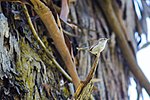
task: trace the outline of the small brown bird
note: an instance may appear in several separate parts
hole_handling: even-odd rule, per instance
[[[95,55],[96,55],[104,50],[105,47],[107,42],[109,39],[105,38],[100,38],[97,42],[97,43],[90,47],[92,48],[89,49],[89,53],[90,52]]]

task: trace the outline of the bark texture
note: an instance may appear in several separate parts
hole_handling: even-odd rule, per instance
[[[68,18],[68,22],[76,26],[76,28],[72,28],[66,23],[62,22],[62,26],[64,34],[66,44],[70,52],[72,60],[76,67],[77,72],[80,79],[84,81],[91,69],[95,56],[89,53],[88,50],[79,50],[76,48],[82,48],[86,47],[90,48],[99,38],[103,37],[110,38],[110,39],[105,49],[101,54],[99,61],[98,67],[93,80],[95,87],[93,91],[93,97],[97,100],[129,100],[128,92],[129,82],[129,77],[131,76],[135,78],[138,86],[140,82],[133,75],[129,67],[130,65],[124,52],[120,45],[123,42],[116,35],[117,29],[113,29],[112,25],[118,26],[125,38],[126,42],[129,46],[131,50],[136,64],[136,55],[135,55],[138,50],[138,46],[139,42],[135,37],[137,31],[140,38],[141,32],[146,32],[148,31],[140,26],[144,23],[146,17],[144,16],[140,23],[135,11],[134,2],[130,0],[104,0],[105,1],[93,0],[70,0],[69,9],[70,7],[70,13]],[[32,33],[24,13],[22,5],[19,3],[6,2],[2,0],[4,2],[0,2],[1,6],[0,23],[0,100],[6,100],[13,99],[18,100],[22,99],[29,100],[48,100],[46,99],[53,100],[61,99],[59,100],[65,100],[72,97],[74,93],[73,85],[70,78],[66,77],[58,67],[61,66],[67,73],[67,65],[63,58],[66,56],[61,56],[60,50],[57,50],[58,47],[56,47],[55,42],[51,37],[47,36],[48,32],[42,21],[36,13],[31,5],[27,6],[30,15],[35,29],[38,35],[45,45],[47,50],[49,50],[52,56],[50,58],[49,56],[42,47]],[[109,12],[106,7],[107,1],[109,1],[111,6],[118,21],[118,23],[113,23],[116,22],[112,20],[112,24],[110,22],[107,12]],[[60,10],[59,6],[61,5],[60,0],[53,0],[56,10],[51,11],[54,16],[55,20],[59,25],[55,14],[57,10],[59,14]],[[48,6],[51,6],[50,3],[51,0],[40,0]],[[143,5],[146,4],[142,0]],[[83,99],[85,97],[79,97]],[[137,90],[138,94],[140,92]]]

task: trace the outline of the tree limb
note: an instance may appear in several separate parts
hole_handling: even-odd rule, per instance
[[[133,73],[137,80],[139,80],[140,83],[142,87],[144,87],[148,94],[150,95],[150,85],[148,80],[143,73],[139,67],[135,58],[130,48],[130,47],[127,42],[123,33],[124,32],[121,27],[117,18],[111,4],[111,0],[102,0],[97,2],[100,4],[103,11],[106,17],[106,19],[108,22],[111,28],[114,32],[115,33],[117,38],[119,42],[118,42],[123,54],[125,59],[129,65],[129,67],[132,73]]]
[[[24,12],[26,16],[29,26],[34,36],[39,43],[43,48],[47,55],[53,62],[61,73],[70,81],[72,81],[71,77],[65,72],[53,57],[42,41],[39,37],[37,33],[36,34],[36,30],[35,30],[31,20],[30,17],[30,16],[27,9],[25,4],[23,4]]]
[[[80,82],[80,80],[76,71],[76,69],[75,65],[72,60],[71,56],[67,47],[65,43],[64,37],[60,30],[59,29],[53,16],[52,13],[46,5],[39,0],[30,0],[34,8],[34,9],[41,19],[45,25],[48,31],[48,35],[51,36],[52,40],[53,38],[54,43],[62,58],[65,63],[65,64],[72,79],[73,83],[75,86],[77,88]]]

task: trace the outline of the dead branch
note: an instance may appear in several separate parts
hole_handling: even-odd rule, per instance
[[[56,61],[51,54],[42,41],[39,37],[38,34],[37,34],[35,29],[30,18],[30,16],[28,12],[27,8],[25,4],[23,4],[24,12],[26,16],[29,26],[34,36],[39,43],[41,45],[48,56],[53,62],[62,74],[70,81],[72,81],[71,77],[66,73]]]
[[[77,73],[75,65],[73,62],[68,49],[65,43],[64,37],[62,32],[61,34],[61,32],[58,27],[52,13],[46,5],[39,0],[30,0],[36,13],[37,13],[45,25],[48,31],[48,35],[51,36],[52,40],[53,39],[55,45],[61,56],[63,60],[64,61],[69,73],[76,88],[77,88],[80,82],[80,80]]]

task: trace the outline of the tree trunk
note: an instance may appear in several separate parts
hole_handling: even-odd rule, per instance
[[[127,51],[123,51],[123,46],[120,45],[125,43],[118,37],[116,29],[111,25],[115,23],[120,29],[132,54],[135,61],[137,64],[135,55],[138,49],[137,45],[137,41],[135,38],[135,32],[142,28],[141,27],[137,28],[139,24],[136,13],[134,8],[133,1],[129,0],[108,0],[104,1],[92,0],[70,0],[69,9],[70,7],[70,13],[67,21],[73,25],[77,28],[72,28],[66,23],[62,22],[62,27],[65,31],[64,33],[65,41],[70,52],[70,54],[74,62],[80,79],[84,81],[90,71],[95,58],[88,50],[78,50],[81,48],[90,47],[100,38],[105,37],[110,39],[107,44],[105,50],[101,53],[98,66],[94,77],[92,80],[94,83],[93,97],[97,100],[129,100],[128,94],[129,76],[136,77],[137,85],[139,81],[138,79],[139,77],[133,72],[127,57],[124,52],[129,52]],[[15,3],[2,1],[1,3],[0,26],[0,93],[0,99],[3,100],[15,99],[15,100],[19,99],[33,100],[31,99],[48,100],[46,99],[52,100],[72,98],[74,91],[70,76],[67,76],[68,70],[61,54],[57,47],[56,48],[55,42],[52,36],[47,36],[48,32],[44,24],[36,13],[31,5],[27,6],[34,28],[38,34],[39,37],[46,47],[46,49],[41,46],[39,42],[35,36],[29,24],[23,8],[22,4],[14,2]],[[55,10],[51,7],[49,0],[40,0],[45,2],[45,4],[50,7],[56,21],[58,23],[56,14],[56,10],[59,14],[60,10],[59,5],[61,4],[60,0],[53,0],[54,5]],[[109,12],[106,5],[104,4],[110,3],[116,17],[117,22],[116,24],[112,19],[112,24],[111,24],[108,17]],[[146,87],[141,82],[140,85]],[[65,69],[66,73],[61,69]],[[46,50],[48,50],[48,54]]]

